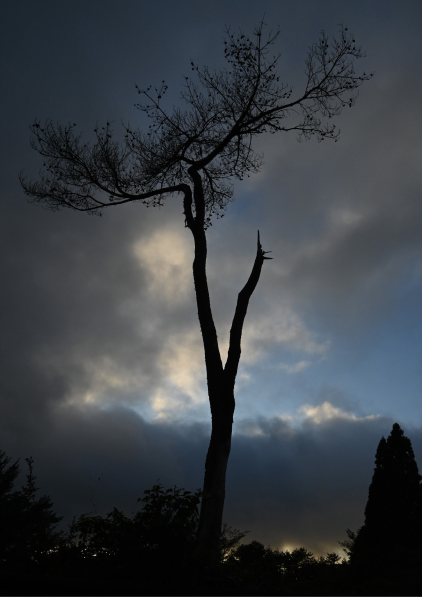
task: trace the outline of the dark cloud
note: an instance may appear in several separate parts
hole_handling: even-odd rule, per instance
[[[275,547],[304,546],[318,553],[338,548],[337,541],[344,539],[346,527],[357,529],[363,522],[363,514],[373,470],[375,450],[381,437],[389,434],[393,421],[386,419],[348,419],[342,413],[318,424],[309,417],[296,426],[277,418],[241,421],[233,438],[232,452],[228,469],[225,520],[236,528],[250,531],[249,540],[256,539]],[[155,424],[147,423],[132,411],[122,408],[105,411],[89,408],[80,410],[57,406],[45,419],[48,429],[25,427],[26,440],[9,437],[4,446],[12,457],[32,455],[35,459],[37,482],[43,492],[51,495],[57,511],[69,522],[73,515],[96,510],[103,515],[115,506],[129,513],[136,510],[136,499],[159,479],[167,487],[175,485],[193,490],[201,486],[205,457],[209,439],[209,426],[200,424],[187,425]],[[404,428],[413,443],[417,459],[422,457],[422,430]]]
[[[411,260],[420,260],[422,247],[420,234],[422,185],[417,164],[421,149],[420,139],[416,132],[422,124],[417,98],[420,94],[420,83],[405,75],[387,81],[374,79],[363,92],[355,112],[347,115],[340,143],[329,147],[293,146],[283,158],[284,167],[280,169],[276,140],[269,146],[265,178],[258,183],[266,189],[263,195],[271,198],[263,204],[267,217],[277,209],[282,215],[279,222],[272,222],[272,237],[278,259],[275,264],[284,283],[284,294],[299,307],[326,310],[329,318],[347,316],[352,326],[361,325],[368,316],[380,315],[380,305],[391,309],[392,290],[401,282],[406,265]]]

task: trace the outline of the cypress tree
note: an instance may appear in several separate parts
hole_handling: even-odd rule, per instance
[[[386,441],[384,437],[380,440],[376,453],[374,474],[369,489],[368,501],[365,510],[365,523],[358,533],[351,551],[351,563],[384,570],[395,568],[416,568],[422,561],[421,533],[422,529],[422,491],[421,480],[410,441],[396,422]]]

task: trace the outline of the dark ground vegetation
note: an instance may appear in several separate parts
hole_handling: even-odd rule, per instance
[[[334,552],[318,558],[304,548],[284,552],[265,546],[257,541],[242,542],[247,534],[224,525],[220,541],[220,558],[217,566],[203,570],[199,578],[195,572],[192,557],[198,522],[201,491],[191,492],[176,488],[165,489],[158,483],[143,493],[138,511],[129,516],[114,508],[105,516],[89,513],[76,518],[66,532],[55,530],[61,519],[54,512],[49,496],[37,497],[32,459],[27,459],[29,471],[25,485],[19,490],[14,487],[20,471],[19,462],[13,462],[0,451],[0,594],[65,595],[193,595],[403,595],[422,594],[422,549],[420,544],[422,512],[421,480],[410,441],[396,423],[389,437],[381,440],[376,453],[376,464],[365,511],[365,524],[355,533],[348,530],[348,538],[340,543],[349,558],[341,558]]]

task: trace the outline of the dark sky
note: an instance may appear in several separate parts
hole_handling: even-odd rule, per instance
[[[194,490],[201,485],[210,426],[201,342],[191,272],[193,242],[184,224],[181,201],[172,197],[162,210],[145,209],[141,204],[122,206],[97,218],[68,211],[53,213],[27,203],[16,176],[22,169],[34,178],[43,162],[29,147],[29,126],[35,118],[74,123],[91,140],[95,125],[110,119],[119,135],[122,121],[145,126],[134,85],[169,83],[168,107],[178,103],[184,75],[190,75],[190,60],[217,68],[224,65],[222,40],[226,24],[250,33],[263,17],[269,28],[281,28],[274,52],[282,52],[278,73],[300,93],[307,50],[323,29],[332,36],[344,22],[367,53],[357,70],[375,71],[375,77],[361,88],[357,104],[337,118],[342,137],[338,143],[297,143],[293,134],[259,138],[257,146],[265,155],[263,171],[235,187],[235,202],[209,232],[209,284],[222,351],[227,350],[228,332],[237,296],[253,264],[257,228],[265,249],[273,251],[253,297],[244,330],[242,359],[236,390],[235,432],[228,472],[225,521],[273,547],[304,546],[317,553],[336,548],[346,529],[361,526],[378,441],[398,421],[410,438],[422,467],[422,251],[421,110],[422,6],[420,2],[285,0],[264,2],[217,1],[29,2],[4,3],[0,28],[2,87],[1,181],[3,214],[1,221],[1,305],[0,448],[15,458],[33,455],[39,485],[66,519],[95,508],[104,513],[114,506],[132,511],[141,493],[159,479],[166,487],[175,484]]]

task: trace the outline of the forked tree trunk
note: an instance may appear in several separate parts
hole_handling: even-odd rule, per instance
[[[212,567],[218,563],[219,549],[225,494],[226,471],[231,447],[233,416],[235,408],[234,388],[241,352],[241,338],[243,325],[250,298],[258,282],[264,259],[269,259],[262,249],[258,232],[257,254],[249,279],[239,294],[230,333],[230,342],[227,360],[224,368],[221,359],[216,330],[212,314],[206,272],[207,247],[204,223],[205,208],[201,178],[197,172],[190,169],[189,173],[194,183],[195,218],[192,214],[192,194],[189,187],[185,187],[184,211],[187,225],[192,231],[195,245],[195,256],[193,264],[193,272],[198,312],[204,347],[208,390],[212,420],[212,432],[205,467],[205,473],[196,547],[195,558],[200,566]]]

